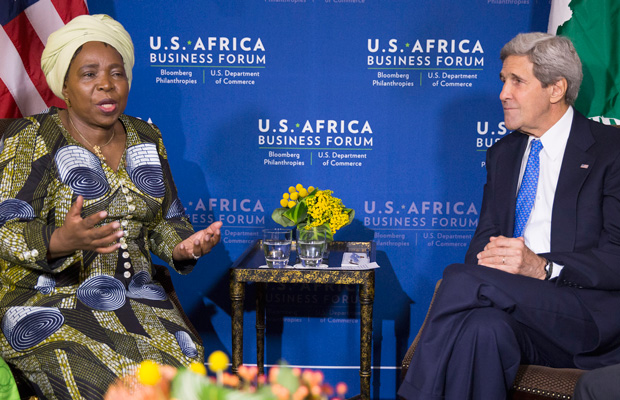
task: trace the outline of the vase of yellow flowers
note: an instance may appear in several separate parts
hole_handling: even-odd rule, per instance
[[[341,228],[351,223],[355,215],[355,210],[345,207],[341,199],[334,197],[332,190],[323,190],[310,186],[306,188],[301,183],[291,187],[283,195],[280,201],[281,206],[273,211],[272,218],[275,222],[285,227],[296,227],[298,243],[306,241],[314,242],[313,252],[320,248],[323,237],[326,244],[333,240],[334,234]],[[323,246],[326,250],[328,245]]]

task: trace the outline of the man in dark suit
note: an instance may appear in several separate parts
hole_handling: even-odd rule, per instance
[[[572,108],[582,79],[581,63],[569,39],[540,33],[529,33],[516,36],[501,51],[503,88],[500,94],[506,127],[514,131],[487,151],[487,176],[478,226],[466,256],[466,264],[452,265],[447,268],[410,367],[398,394],[406,399],[457,399],[504,400],[513,382],[520,364],[589,368],[620,362],[620,318],[610,318],[620,307],[620,131],[589,120]]]

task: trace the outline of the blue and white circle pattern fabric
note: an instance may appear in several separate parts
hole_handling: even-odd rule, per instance
[[[150,274],[146,271],[140,271],[133,277],[128,286],[126,297],[137,299],[158,300],[166,300],[167,296],[163,288],[154,284],[150,284],[151,280]]]
[[[57,308],[43,307],[15,306],[8,309],[2,320],[1,328],[9,344],[17,351],[23,351],[40,343],[56,332],[64,323],[64,317]]]
[[[38,277],[37,284],[34,289],[38,290],[41,294],[49,294],[53,291],[56,286],[56,282],[53,276],[47,274],[43,274]]]
[[[91,152],[81,147],[72,145],[63,147],[56,153],[55,160],[59,173],[61,181],[69,186],[77,195],[81,195],[86,199],[95,199],[100,197],[109,191],[109,185],[99,159]]]
[[[5,200],[0,203],[0,226],[1,226],[8,221],[13,219],[32,220],[35,218],[34,210],[30,204],[22,200],[11,198]]]
[[[132,181],[140,190],[149,195],[155,197],[163,197],[165,194],[165,188],[162,169],[157,150],[156,145],[152,143],[144,143],[127,148],[127,171]]]
[[[113,311],[119,309],[125,304],[126,296],[124,285],[118,280],[113,277],[105,275],[99,275],[87,279],[78,287],[76,295],[79,300],[88,307],[98,310],[105,311]]]
[[[178,331],[174,334],[183,353],[188,357],[194,358],[198,356],[198,352],[195,344],[188,333],[184,331]]]
[[[177,197],[173,203],[171,205],[168,210],[166,217],[166,219],[176,218],[185,216],[185,209],[181,202],[179,198]]]

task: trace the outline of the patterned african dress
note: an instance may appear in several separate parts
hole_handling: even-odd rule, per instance
[[[174,246],[194,233],[174,186],[160,132],[152,124],[124,115],[120,119],[127,131],[126,147],[117,173],[71,137],[62,125],[56,107],[46,113],[22,119],[10,126],[4,137],[0,161],[0,348],[2,358],[32,381],[38,394],[47,399],[100,399],[115,378],[133,372],[137,364],[146,359],[174,366],[188,365],[193,361],[203,362],[203,349],[167,296],[161,285],[152,278],[151,252],[181,273],[188,273],[195,263],[176,264],[171,256]],[[120,240],[122,248],[112,254],[78,251],[67,257],[47,262],[47,248],[54,229],[61,226],[70,207],[79,194],[84,197],[83,217],[105,209],[109,215],[103,223],[119,221],[126,235]]]

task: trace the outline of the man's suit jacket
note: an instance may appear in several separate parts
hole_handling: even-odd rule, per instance
[[[599,327],[599,344],[595,358],[620,345],[620,130],[592,121],[575,111],[558,181],[552,211],[551,252],[540,255],[564,267],[555,284],[574,291],[589,311]],[[517,189],[522,159],[527,146],[528,136],[518,131],[510,134],[495,144],[487,151],[487,181],[485,185],[479,223],[466,255],[466,263],[477,264],[476,256],[489,241],[489,237],[501,235],[509,237],[513,236]],[[608,355],[620,361],[620,353]]]

